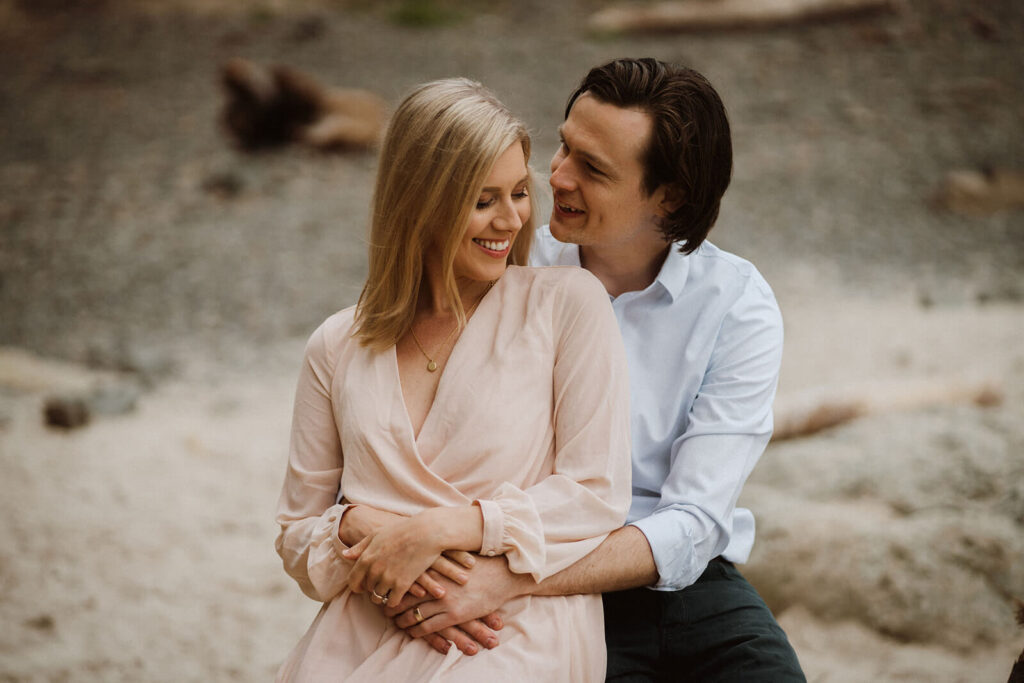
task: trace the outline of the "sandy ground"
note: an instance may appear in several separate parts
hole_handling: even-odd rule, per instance
[[[759,520],[758,545],[745,571],[780,617],[812,681],[1002,681],[1024,640],[1012,620],[1012,596],[1024,597],[1024,308],[1024,223],[1021,212],[965,217],[936,210],[928,201],[948,169],[1021,165],[1024,59],[1018,45],[1024,14],[1013,2],[904,2],[888,17],[758,33],[585,39],[578,26],[597,2],[497,3],[454,24],[420,29],[395,26],[387,17],[388,3],[279,4],[141,3],[131,13],[116,1],[57,13],[55,3],[4,2],[0,11],[0,406],[0,681],[190,681],[267,679],[316,612],[280,569],[273,547],[273,509],[283,472],[292,392],[304,337],[323,317],[354,300],[364,275],[363,236],[374,155],[326,156],[295,149],[249,157],[232,149],[218,129],[217,63],[233,55],[294,64],[331,83],[372,88],[392,101],[417,81],[463,73],[487,82],[534,126],[539,170],[553,152],[562,101],[586,66],[620,54],[647,54],[689,62],[712,77],[730,109],[736,141],[736,172],[713,240],[755,261],[776,289],[788,326],[779,411],[819,398],[865,397],[879,412],[813,436],[771,445],[743,493]],[[117,388],[136,408],[67,433],[44,427],[41,408],[48,395],[85,392],[96,385]],[[1004,396],[1000,405],[984,408],[957,399],[960,388],[993,383]],[[226,199],[202,190],[205,179],[226,175],[239,181],[239,195]]]

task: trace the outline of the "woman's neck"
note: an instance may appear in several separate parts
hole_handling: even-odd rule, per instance
[[[424,315],[432,317],[447,317],[455,314],[449,295],[445,288],[440,265],[427,262],[424,266],[424,274],[417,306],[417,316]],[[456,284],[463,311],[468,312],[486,293],[493,283],[485,281],[479,281],[463,278],[456,278]]]

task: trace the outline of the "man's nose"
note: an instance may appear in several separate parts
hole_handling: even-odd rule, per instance
[[[572,172],[571,163],[568,158],[560,154],[556,154],[551,163],[551,173],[549,179],[549,183],[553,189],[568,191],[575,189],[575,179]]]

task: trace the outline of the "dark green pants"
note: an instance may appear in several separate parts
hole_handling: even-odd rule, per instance
[[[665,592],[642,588],[603,594],[608,662],[607,680],[619,683],[646,682],[692,682],[728,681],[777,682],[806,681],[795,653],[770,611],[756,591],[731,563],[717,558],[694,584],[681,591]]]

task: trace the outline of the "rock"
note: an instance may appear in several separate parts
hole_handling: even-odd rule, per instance
[[[56,622],[53,616],[48,614],[44,614],[25,621],[25,625],[33,629],[41,631],[52,632],[56,627]]]
[[[86,401],[80,397],[57,397],[48,398],[44,405],[44,421],[49,426],[69,430],[85,426],[90,420],[90,412]]]
[[[86,399],[86,404],[92,414],[110,416],[126,414],[135,410],[141,392],[139,387],[133,383],[125,382],[102,384],[96,387]]]
[[[202,189],[207,193],[222,199],[230,199],[239,195],[244,187],[244,183],[241,177],[237,173],[231,172],[223,172],[209,175],[202,182]]]

